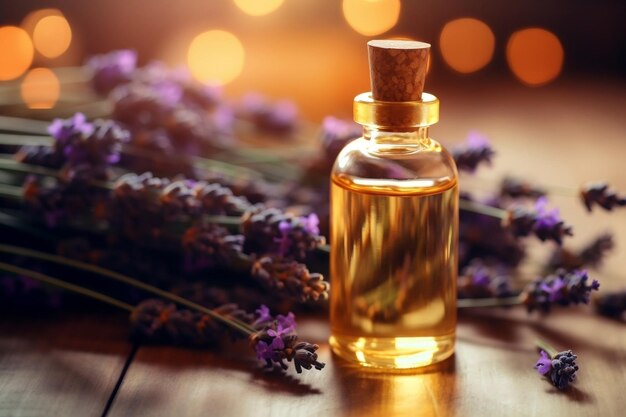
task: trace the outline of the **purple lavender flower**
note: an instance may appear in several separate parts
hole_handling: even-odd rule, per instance
[[[580,196],[585,206],[590,213],[594,205],[597,205],[610,212],[615,207],[622,207],[626,206],[626,196],[619,196],[616,190],[611,189],[607,183],[603,182],[591,183],[582,187],[580,194]]]
[[[541,350],[539,359],[535,365],[534,367],[538,372],[540,375],[544,376],[551,371],[551,366],[552,360],[548,354],[545,351]]]
[[[523,292],[523,302],[530,313],[537,308],[545,313],[549,312],[553,305],[568,306],[572,304],[588,304],[590,300],[590,295],[592,291],[598,291],[600,283],[596,280],[592,280],[590,284],[588,283],[589,279],[587,272],[583,270],[568,271],[564,270],[559,270],[554,273],[544,278],[538,279],[529,285]]]
[[[291,132],[295,129],[298,118],[298,110],[296,104],[288,100],[280,100],[274,103],[270,103],[265,97],[257,93],[249,93],[244,96],[239,105],[239,112],[242,117],[251,121],[255,126],[261,130],[270,132],[283,134]]]
[[[182,243],[185,255],[185,270],[190,272],[197,271],[218,266],[227,266],[233,264],[241,253],[243,242],[243,236],[239,235],[230,235],[226,229],[216,225],[208,224],[200,224],[186,229],[182,239]]]
[[[276,293],[293,297],[302,302],[311,299],[315,301],[328,298],[329,283],[325,281],[323,275],[316,273],[310,273],[306,265],[294,261],[264,256],[255,261],[252,266],[251,273],[251,277],[257,281],[266,288]]]
[[[268,309],[263,305],[257,312],[259,316],[253,325],[259,330],[251,336],[251,341],[254,349],[259,360],[264,360],[267,367],[272,367],[275,363],[284,369],[288,369],[287,362],[293,361],[297,372],[301,373],[303,368],[309,370],[313,368],[320,370],[324,368],[325,364],[318,361],[318,357],[316,353],[319,346],[305,342],[298,342],[295,330],[295,317],[291,312],[287,316],[279,315],[274,319],[272,319]]]
[[[309,252],[324,244],[325,238],[319,235],[319,219],[315,213],[302,217],[292,217],[275,208],[256,207],[246,212],[242,219],[242,232],[245,237],[244,251],[248,253],[265,254],[277,254],[286,258],[304,260]]]
[[[530,211],[520,207],[517,207],[509,211],[509,217],[505,223],[515,236],[520,237],[527,236],[532,233],[536,235],[541,241],[552,240],[560,245],[564,236],[572,236],[573,234],[571,227],[566,225],[560,218],[558,209],[547,210],[547,201],[544,197],[540,197],[535,204],[534,210]]]
[[[501,297],[507,297],[512,295],[507,269],[504,265],[498,265],[494,266],[486,265],[481,259],[473,259],[470,264],[461,270],[458,279],[457,290],[458,298],[478,298]]]
[[[457,147],[452,150],[452,154],[458,169],[472,173],[476,171],[477,167],[482,163],[491,164],[491,159],[495,153],[490,144],[486,136],[472,130],[468,135],[465,145]]]
[[[93,132],[94,126],[88,122],[84,114],[79,112],[67,119],[61,119],[57,118],[48,126],[47,131],[55,140],[55,148],[63,150],[71,143],[83,137],[88,136]]]
[[[93,56],[87,61],[86,65],[92,72],[92,85],[95,91],[101,95],[106,95],[115,88],[120,85],[128,83],[131,79],[136,69],[137,59],[137,55],[135,51],[131,50],[119,50],[106,54]]]
[[[534,367],[540,375],[547,377],[554,386],[560,390],[567,388],[576,378],[576,372],[580,369],[576,363],[577,356],[573,354],[571,350],[560,352],[551,357],[544,351],[542,349],[540,358]]]

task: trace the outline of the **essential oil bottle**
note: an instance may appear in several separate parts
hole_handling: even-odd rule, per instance
[[[354,101],[354,120],[363,126],[363,136],[347,145],[338,156],[331,175],[331,277],[333,284],[331,299],[331,347],[341,357],[368,367],[396,369],[421,367],[438,362],[452,355],[455,341],[458,222],[458,176],[455,164],[447,150],[429,136],[429,127],[439,119],[439,99],[423,91],[430,45],[422,42],[381,40],[368,42],[368,47],[372,92],[358,95]]]

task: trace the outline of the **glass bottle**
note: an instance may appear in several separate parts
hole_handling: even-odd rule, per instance
[[[453,354],[455,341],[458,220],[458,187],[456,166],[449,152],[429,136],[429,127],[439,120],[439,102],[437,98],[422,91],[429,44],[407,41],[370,41],[369,45],[372,92],[359,95],[354,99],[354,120],[365,128],[362,137],[348,144],[338,155],[331,175],[331,277],[333,285],[331,296],[331,346],[335,354],[364,366],[395,369],[420,367],[441,361]],[[393,65],[396,61],[407,62],[412,72],[407,76],[406,65]],[[398,86],[386,80],[398,80],[398,74],[406,79]],[[417,91],[408,91],[406,76]],[[397,51],[407,56],[397,60]]]

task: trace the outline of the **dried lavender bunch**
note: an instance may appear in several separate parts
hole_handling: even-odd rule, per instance
[[[461,271],[458,278],[457,289],[458,298],[462,299],[467,298],[490,298],[494,297],[498,298],[505,297],[509,297],[513,295],[507,268],[503,265],[490,266],[485,264],[481,259],[474,259],[464,268]]]
[[[597,237],[579,251],[575,252],[562,247],[557,247],[554,251],[548,265],[550,269],[554,269],[563,268],[568,270],[579,269],[585,266],[594,267],[599,267],[606,256],[614,247],[613,235],[606,233]]]
[[[560,218],[559,209],[547,210],[547,200],[543,197],[538,199],[532,211],[521,207],[517,207],[511,210],[508,218],[505,222],[505,226],[517,237],[524,237],[533,234],[542,241],[552,240],[560,245],[564,236],[573,236],[572,228],[566,225]]]
[[[521,295],[522,303],[526,306],[528,311],[539,310],[547,314],[553,305],[568,306],[572,304],[576,305],[581,303],[588,304],[590,300],[590,295],[592,291],[597,291],[600,285],[597,280],[592,280],[590,284],[588,283],[589,279],[587,272],[583,270],[568,271],[564,270],[558,270],[555,273],[539,279],[528,285]]]
[[[626,196],[622,195],[623,196],[618,195],[617,191],[611,189],[607,183],[601,182],[597,183],[591,183],[583,186],[580,192],[580,196],[585,206],[590,213],[595,205],[597,205],[610,212],[614,207],[622,207],[626,206]]]
[[[91,73],[91,81],[92,87],[96,93],[105,96],[118,86],[129,83],[136,69],[137,59],[136,51],[130,50],[118,50],[106,54],[93,56],[86,62],[85,66]]]
[[[274,258],[265,256],[253,262],[251,273],[252,278],[261,283],[265,288],[287,294],[302,302],[311,299],[315,301],[328,298],[329,284],[324,278],[322,274],[316,273],[310,273],[306,265],[290,260],[279,258]]]
[[[500,197],[508,197],[516,199],[519,198],[527,198],[535,200],[546,195],[546,191],[543,189],[535,186],[523,180],[510,177],[505,177],[500,186]]]
[[[275,208],[268,208],[258,207],[247,211],[242,218],[241,229],[245,239],[244,252],[258,254],[277,254],[283,257],[304,260],[309,252],[326,243],[324,237],[319,235],[319,220],[315,214],[302,217],[292,217]]]
[[[457,167],[460,171],[465,171],[471,173],[475,172],[480,164],[485,163],[489,165],[491,164],[491,160],[495,153],[486,137],[477,132],[473,131],[468,134],[465,145],[456,147],[452,151],[452,155],[456,163]]]
[[[597,312],[605,316],[620,318],[626,311],[626,289],[621,291],[608,293],[604,293],[594,300]]]
[[[293,361],[297,372],[301,373],[303,368],[309,370],[313,368],[320,370],[324,368],[325,364],[319,361],[316,352],[319,346],[305,342],[298,342],[296,330],[295,316],[291,312],[287,316],[281,315],[273,317],[266,306],[261,306],[257,311],[257,319],[251,324],[258,331],[251,336],[251,341],[259,360],[265,360],[267,367],[272,367],[277,363],[283,370],[288,368],[287,362]]]
[[[576,379],[576,372],[580,369],[576,363],[577,356],[570,350],[559,352],[552,355],[543,350],[541,350],[539,359],[534,367],[540,375],[547,377],[554,386],[560,390],[567,388]]]
[[[274,103],[270,103],[266,98],[259,94],[255,93],[248,93],[242,99],[238,107],[238,112],[239,116],[253,123],[259,130],[273,133],[284,134],[292,132],[296,127],[298,120],[298,110],[296,105],[292,101],[286,100],[280,100]]]

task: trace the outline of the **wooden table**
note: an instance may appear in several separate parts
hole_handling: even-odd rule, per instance
[[[0,417],[107,416],[357,416],[499,416],[622,416],[626,411],[626,323],[600,317],[587,307],[556,311],[548,317],[529,315],[521,308],[463,311],[459,320],[457,352],[451,359],[435,367],[411,373],[389,374],[369,372],[347,365],[329,352],[327,323],[315,318],[300,320],[301,338],[321,344],[320,358],[328,364],[323,371],[282,375],[262,370],[243,346],[229,349],[223,354],[166,347],[132,346],[127,340],[127,317],[118,313],[61,313],[51,317],[3,316],[0,322]],[[499,152],[493,172],[481,170],[479,178],[496,178],[505,173],[515,173],[540,182],[575,187],[585,180],[605,179],[626,192],[626,85],[622,82],[590,82],[579,80],[533,90],[507,83],[502,88],[484,89],[477,87],[442,91],[442,124],[433,135],[447,143],[460,140],[471,127],[490,135]],[[602,290],[626,287],[626,276],[623,272],[626,243],[626,211],[587,215],[578,200],[562,197],[553,200],[562,210],[563,217],[575,226],[574,247],[607,228],[613,232],[620,247],[596,276],[602,281]],[[539,336],[561,349],[571,348],[579,355],[580,370],[577,383],[567,392],[559,392],[532,369],[537,357],[533,344]],[[534,245],[531,251],[533,258],[546,258],[550,246]],[[465,183],[478,188],[489,180],[478,180]]]

